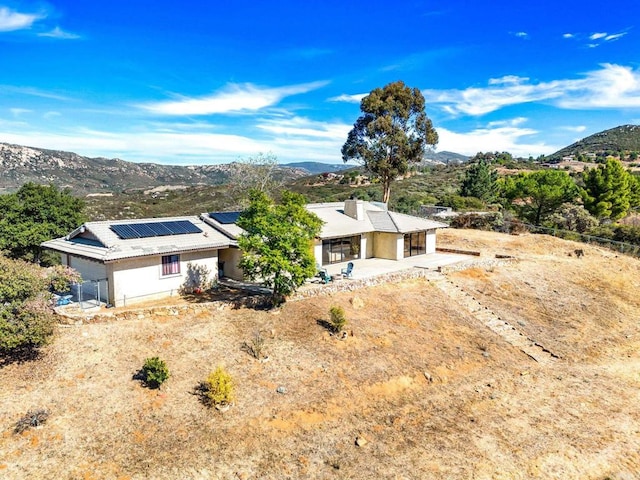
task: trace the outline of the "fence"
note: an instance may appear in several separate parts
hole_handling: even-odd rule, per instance
[[[586,234],[582,234],[574,231],[565,230],[522,223],[518,222],[517,225],[526,227],[531,233],[542,233],[547,234],[564,239],[578,241],[589,244],[596,244],[614,250],[621,252],[619,253],[630,255],[636,257],[640,257],[640,245],[632,244],[601,237]],[[505,226],[507,229],[511,226],[511,222],[505,221]]]
[[[71,284],[71,301],[77,303],[81,310],[100,306],[101,303],[108,303],[108,279],[101,279],[99,280],[90,280],[79,283]]]

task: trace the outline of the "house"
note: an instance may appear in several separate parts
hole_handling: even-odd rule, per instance
[[[60,253],[62,264],[74,268],[82,275],[83,281],[99,285],[99,300],[117,306],[128,305],[175,295],[190,277],[196,266],[205,266],[209,273],[209,281],[223,276],[242,281],[243,273],[239,266],[241,254],[236,241],[243,231],[236,223],[241,212],[214,212],[193,216],[130,220],[87,222],[65,237],[44,242],[41,247]],[[406,257],[436,253],[436,229],[447,226],[443,223],[389,211],[384,204],[355,200],[337,203],[320,203],[307,205],[308,210],[315,213],[324,223],[320,234],[314,243],[314,255],[319,266],[370,258],[400,260]]]
[[[65,237],[44,242],[41,247],[60,253],[62,264],[74,268],[82,275],[83,281],[99,283],[100,301],[119,306],[175,295],[192,273],[189,266],[203,266],[211,272],[209,280],[217,278],[219,252],[228,249],[233,242],[225,235],[195,216],[165,218],[87,222]]]
[[[314,251],[317,262],[321,265],[325,265],[369,258],[377,258],[397,260],[412,256],[436,253],[436,229],[447,227],[446,224],[422,218],[390,211],[386,209],[386,204],[352,199],[344,202],[310,204],[306,207],[324,222],[319,238],[315,240]]]
[[[324,222],[319,236],[314,243],[314,253],[317,264],[322,265],[346,262],[367,258],[379,258],[397,260],[411,256],[435,253],[436,245],[436,229],[447,227],[446,224],[400,213],[388,211],[385,204],[358,200],[348,200],[344,202],[308,204],[306,208],[317,215]],[[241,212],[215,212],[201,215],[202,220],[234,241],[243,231],[235,224]],[[243,273],[237,267],[241,252],[236,247],[220,253],[221,271],[224,275],[236,278]]]

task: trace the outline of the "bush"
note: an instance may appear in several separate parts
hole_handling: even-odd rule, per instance
[[[201,389],[206,402],[211,406],[222,406],[231,404],[235,398],[234,393],[234,386],[233,381],[229,373],[222,367],[218,366],[207,378],[205,382],[201,385]]]
[[[330,317],[330,324],[334,332],[337,333],[341,332],[344,328],[347,322],[344,310],[341,306],[332,306],[329,311]]]
[[[39,410],[31,410],[17,422],[14,428],[14,433],[18,434],[32,427],[36,427],[44,424],[47,420],[49,416],[49,412],[40,408]]]
[[[244,342],[242,348],[245,351],[258,360],[265,358],[264,353],[264,349],[266,340],[262,334],[262,332],[258,330],[254,334],[250,342]]]
[[[152,357],[145,360],[142,370],[143,379],[146,385],[150,388],[158,388],[170,377],[168,368],[165,362],[158,357]]]

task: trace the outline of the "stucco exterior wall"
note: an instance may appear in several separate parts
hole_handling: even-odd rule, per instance
[[[223,276],[236,280],[243,280],[243,271],[237,266],[241,258],[241,250],[237,248],[226,248],[218,251],[219,257],[219,263],[224,262],[223,271]]]
[[[429,254],[436,253],[436,230],[430,230],[426,232],[426,254]]]
[[[372,258],[374,255],[374,232],[369,232],[371,233],[366,233],[362,235],[361,240],[361,252],[365,253],[359,258]]]
[[[110,280],[113,292],[111,303],[117,306],[129,305],[141,302],[170,296],[177,295],[186,278],[188,262],[199,265],[205,265],[211,272],[209,280],[217,279],[218,267],[218,249],[198,252],[180,253],[180,273],[175,275],[162,276],[162,256],[159,255],[129,259],[111,263],[112,273]]]
[[[373,257],[395,260],[403,258],[404,244],[404,238],[402,234],[390,233],[375,232],[374,236]]]

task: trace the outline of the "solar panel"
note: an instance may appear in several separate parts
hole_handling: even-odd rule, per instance
[[[160,236],[179,235],[183,234],[202,233],[201,229],[189,221],[185,220],[177,221],[155,222],[124,224],[111,225],[110,228],[122,239],[147,238]]]
[[[135,231],[130,225],[124,224],[118,225],[112,225],[111,228],[121,239],[126,239],[139,238],[138,234]]]
[[[237,222],[241,212],[236,211],[232,212],[213,212],[209,213],[210,218],[214,219],[216,221],[221,224],[232,224]]]

